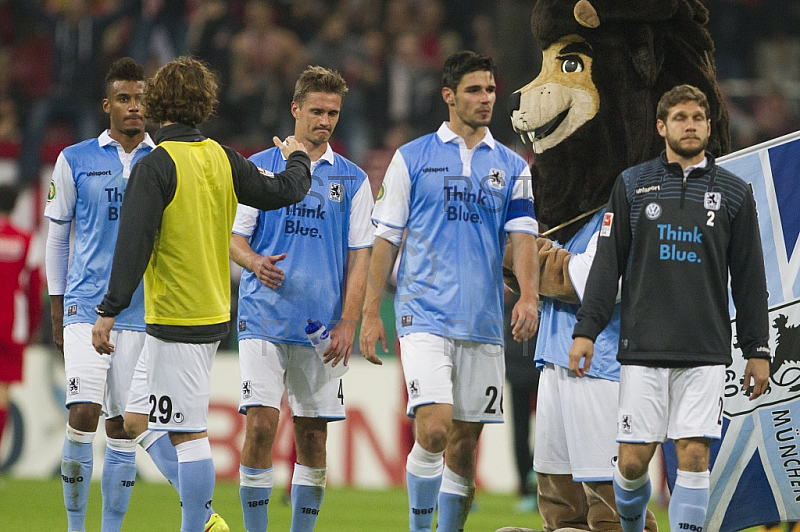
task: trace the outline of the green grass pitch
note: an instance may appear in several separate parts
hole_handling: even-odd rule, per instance
[[[315,531],[322,532],[402,532],[408,530],[406,493],[403,489],[379,490],[367,490],[346,488],[328,488]],[[60,532],[66,530],[66,520],[60,479],[46,480],[25,480],[4,478],[0,490],[0,520],[3,530],[23,530],[33,532]],[[123,525],[123,531],[174,532],[180,529],[180,509],[177,494],[171,486],[137,481]],[[535,514],[520,515],[514,513],[515,496],[492,494],[479,491],[476,498],[476,509],[469,516],[465,531],[491,532],[503,526],[523,526],[537,529],[541,524],[541,518]],[[218,481],[214,496],[214,507],[227,521],[233,532],[244,532],[238,495],[238,484]],[[275,488],[270,504],[269,527],[271,531],[288,531],[291,517],[290,507],[282,502],[284,489]],[[94,481],[91,490],[87,519],[87,531],[99,531],[101,518],[100,484]],[[661,531],[669,531],[666,510],[653,506]]]

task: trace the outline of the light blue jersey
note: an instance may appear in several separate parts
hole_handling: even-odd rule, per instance
[[[365,172],[348,160],[332,151],[329,145],[326,153],[312,164],[312,185],[304,200],[292,206],[272,211],[261,211],[239,204],[233,232],[249,239],[250,249],[262,256],[286,254],[286,258],[276,265],[285,272],[285,281],[276,289],[265,288],[252,271],[244,270],[240,284],[238,314],[239,340],[260,339],[282,344],[310,345],[304,329],[309,318],[321,321],[330,329],[341,318],[346,264],[348,250],[372,247],[374,226],[369,222],[373,204],[371,188]],[[285,170],[286,161],[277,147],[253,155],[250,160],[259,167],[273,174]]]
[[[107,131],[97,137],[65,148],[59,156],[55,166],[44,216],[59,222],[75,222],[75,235],[64,295],[64,326],[76,323],[95,323],[97,316],[93,309],[102,301],[107,289],[117,237],[120,209],[132,166],[142,157],[151,151],[155,145],[147,134],[144,141],[130,153],[126,153],[120,144],[111,138]],[[141,281],[128,308],[115,318],[115,329],[145,331],[143,287]]]
[[[572,335],[579,305],[564,302],[548,297],[542,297],[542,308],[537,343],[535,351],[535,363],[540,370],[548,362],[565,368],[569,367],[569,350],[573,342]],[[572,254],[568,267],[571,282],[581,300],[594,256],[605,209],[598,211],[563,247]],[[616,358],[618,350],[620,323],[620,302],[616,303],[609,325],[597,337],[594,346],[594,354],[587,375],[619,382],[620,365]],[[555,241],[554,246],[560,246]]]
[[[445,122],[436,133],[424,136],[401,147],[395,154],[386,174],[373,217],[376,223],[396,229],[406,229],[406,239],[401,255],[395,300],[396,324],[399,335],[422,332],[455,339],[503,345],[503,289],[501,264],[505,249],[507,232],[537,233],[529,168],[521,157],[494,140],[487,129],[485,138],[470,150]]]

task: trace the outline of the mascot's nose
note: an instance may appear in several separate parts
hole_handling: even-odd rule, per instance
[[[507,109],[510,116],[514,111],[519,110],[521,101],[521,94],[518,90],[510,95],[508,100]]]

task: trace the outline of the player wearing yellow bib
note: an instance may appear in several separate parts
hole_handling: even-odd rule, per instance
[[[287,206],[304,198],[310,186],[310,162],[304,148],[298,142],[273,140],[287,156],[287,170],[271,177],[231,149],[203,136],[195,127],[209,117],[216,104],[217,83],[212,73],[199,61],[183,56],[163,66],[148,84],[145,97],[146,115],[162,125],[154,136],[158,146],[133,169],[122,206],[119,232],[108,290],[97,310],[99,317],[93,329],[93,345],[101,355],[115,351],[108,337],[116,315],[129,304],[132,292],[144,274],[146,338],[142,354],[146,359],[150,401],[149,430],[168,432],[178,454],[178,475],[182,514],[181,532],[202,530],[214,490],[214,470],[207,433],[207,419],[211,365],[220,340],[228,334],[230,309],[228,246],[238,202],[266,211]]]

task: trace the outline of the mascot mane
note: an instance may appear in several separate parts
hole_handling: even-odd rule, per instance
[[[728,115],[721,98],[713,60],[713,44],[706,28],[708,13],[699,0],[577,0],[538,0],[533,10],[531,28],[543,52],[542,70],[534,80],[511,96],[510,109],[514,129],[533,144],[535,159],[531,168],[537,217],[544,226],[553,228],[606,203],[617,175],[624,169],[657,156],[664,149],[664,141],[656,131],[656,106],[662,94],[676,85],[686,83],[696,86],[708,96],[712,126],[708,150],[718,156],[729,151]],[[585,223],[585,219],[556,231],[551,237],[565,243]]]

